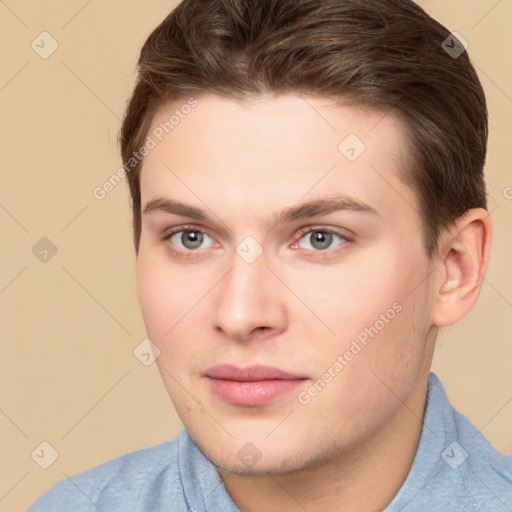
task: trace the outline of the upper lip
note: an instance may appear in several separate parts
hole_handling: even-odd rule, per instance
[[[291,373],[275,367],[260,365],[253,365],[244,367],[228,364],[223,364],[211,367],[204,373],[208,377],[218,379],[240,381],[244,382],[279,379],[286,380],[290,380],[305,379],[306,377]]]

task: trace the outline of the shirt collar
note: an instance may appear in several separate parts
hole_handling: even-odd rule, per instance
[[[434,373],[430,373],[429,378],[427,396],[421,433],[417,451],[408,475],[401,488],[383,512],[397,512],[413,501],[416,496],[426,487],[439,471],[441,464],[445,464],[441,456],[443,451],[452,440],[456,439],[456,428],[451,405],[440,381]]]

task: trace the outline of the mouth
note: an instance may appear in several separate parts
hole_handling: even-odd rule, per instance
[[[304,384],[309,378],[291,373],[275,367],[256,365],[245,367],[240,367],[233,365],[218,365],[208,369],[205,374],[211,392],[228,403],[243,406],[258,406],[266,404],[293,391],[298,387]]]

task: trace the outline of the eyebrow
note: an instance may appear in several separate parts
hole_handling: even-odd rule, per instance
[[[330,198],[312,200],[307,202],[284,209],[279,215],[274,215],[275,223],[284,223],[312,217],[337,211],[352,211],[365,213],[380,216],[376,209],[361,201],[351,197],[338,195]],[[146,215],[153,212],[159,212],[183,216],[199,221],[206,221],[210,217],[202,210],[169,198],[158,198],[148,202],[144,208],[142,213]]]

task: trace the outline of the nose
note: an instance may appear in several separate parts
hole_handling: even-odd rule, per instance
[[[249,264],[235,252],[231,262],[231,269],[216,287],[211,318],[215,329],[231,339],[242,342],[254,339],[267,339],[285,331],[287,323],[287,311],[282,288],[274,274],[267,266],[268,262],[265,253]]]

